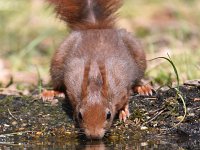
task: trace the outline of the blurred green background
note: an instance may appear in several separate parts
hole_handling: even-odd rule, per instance
[[[168,53],[176,66],[178,70],[181,81],[183,82],[190,79],[200,78],[200,15],[200,0],[124,0],[124,4],[119,13],[119,18],[116,25],[119,28],[125,28],[139,38],[142,42],[147,53],[148,65],[146,76],[152,81],[160,85],[171,84],[176,79],[175,74],[169,62],[161,59],[151,61],[149,60],[160,56],[167,57]],[[56,18],[52,8],[42,0],[0,0],[0,75],[0,82],[1,87],[8,87],[15,83],[20,84],[26,84],[37,85],[40,78],[41,78],[44,84],[49,83],[49,69],[50,61],[54,51],[68,34],[69,30],[63,22]],[[20,89],[21,85],[16,87]]]

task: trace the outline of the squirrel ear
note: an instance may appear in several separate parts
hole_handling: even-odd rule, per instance
[[[83,100],[87,95],[88,91],[89,76],[91,62],[90,61],[85,64],[84,73],[82,85],[81,90],[82,88],[82,91],[81,96]]]
[[[108,96],[108,81],[106,73],[106,68],[104,63],[100,63],[99,66],[99,68],[102,80],[103,84],[102,85],[102,91],[101,91],[103,95],[103,96],[107,98]]]

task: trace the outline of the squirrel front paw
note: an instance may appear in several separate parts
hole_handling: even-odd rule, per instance
[[[153,86],[147,85],[141,85],[133,87],[133,92],[135,92],[141,95],[149,95],[149,96],[153,95],[153,91],[154,91],[152,87]]]
[[[130,115],[129,110],[129,105],[127,104],[124,109],[120,110],[119,115],[119,119],[121,123],[121,121],[125,122],[127,118],[129,118]]]
[[[45,101],[49,101],[52,102],[53,101],[55,96],[60,97],[64,97],[64,94],[61,92],[53,90],[45,90],[40,94],[40,98],[45,102]]]

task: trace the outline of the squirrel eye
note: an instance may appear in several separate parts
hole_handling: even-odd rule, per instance
[[[81,113],[79,111],[78,117],[81,121],[83,118]]]
[[[106,120],[109,120],[111,117],[111,113],[110,111],[107,113]]]

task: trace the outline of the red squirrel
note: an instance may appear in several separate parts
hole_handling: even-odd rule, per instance
[[[119,111],[119,119],[125,121],[128,116],[129,118],[128,102],[130,91],[133,87],[135,89],[140,93],[147,94],[151,94],[151,90],[149,86],[139,86],[141,78],[143,78],[146,67],[146,61],[145,54],[138,40],[130,33],[123,29],[115,29],[114,27],[116,16],[116,12],[122,3],[121,0],[48,0],[55,8],[57,14],[60,19],[65,21],[72,31],[56,51],[52,59],[50,72],[54,90],[65,93],[68,97],[74,111],[74,116],[80,126],[84,131],[87,138],[92,139],[101,139],[110,127],[115,116]]]

